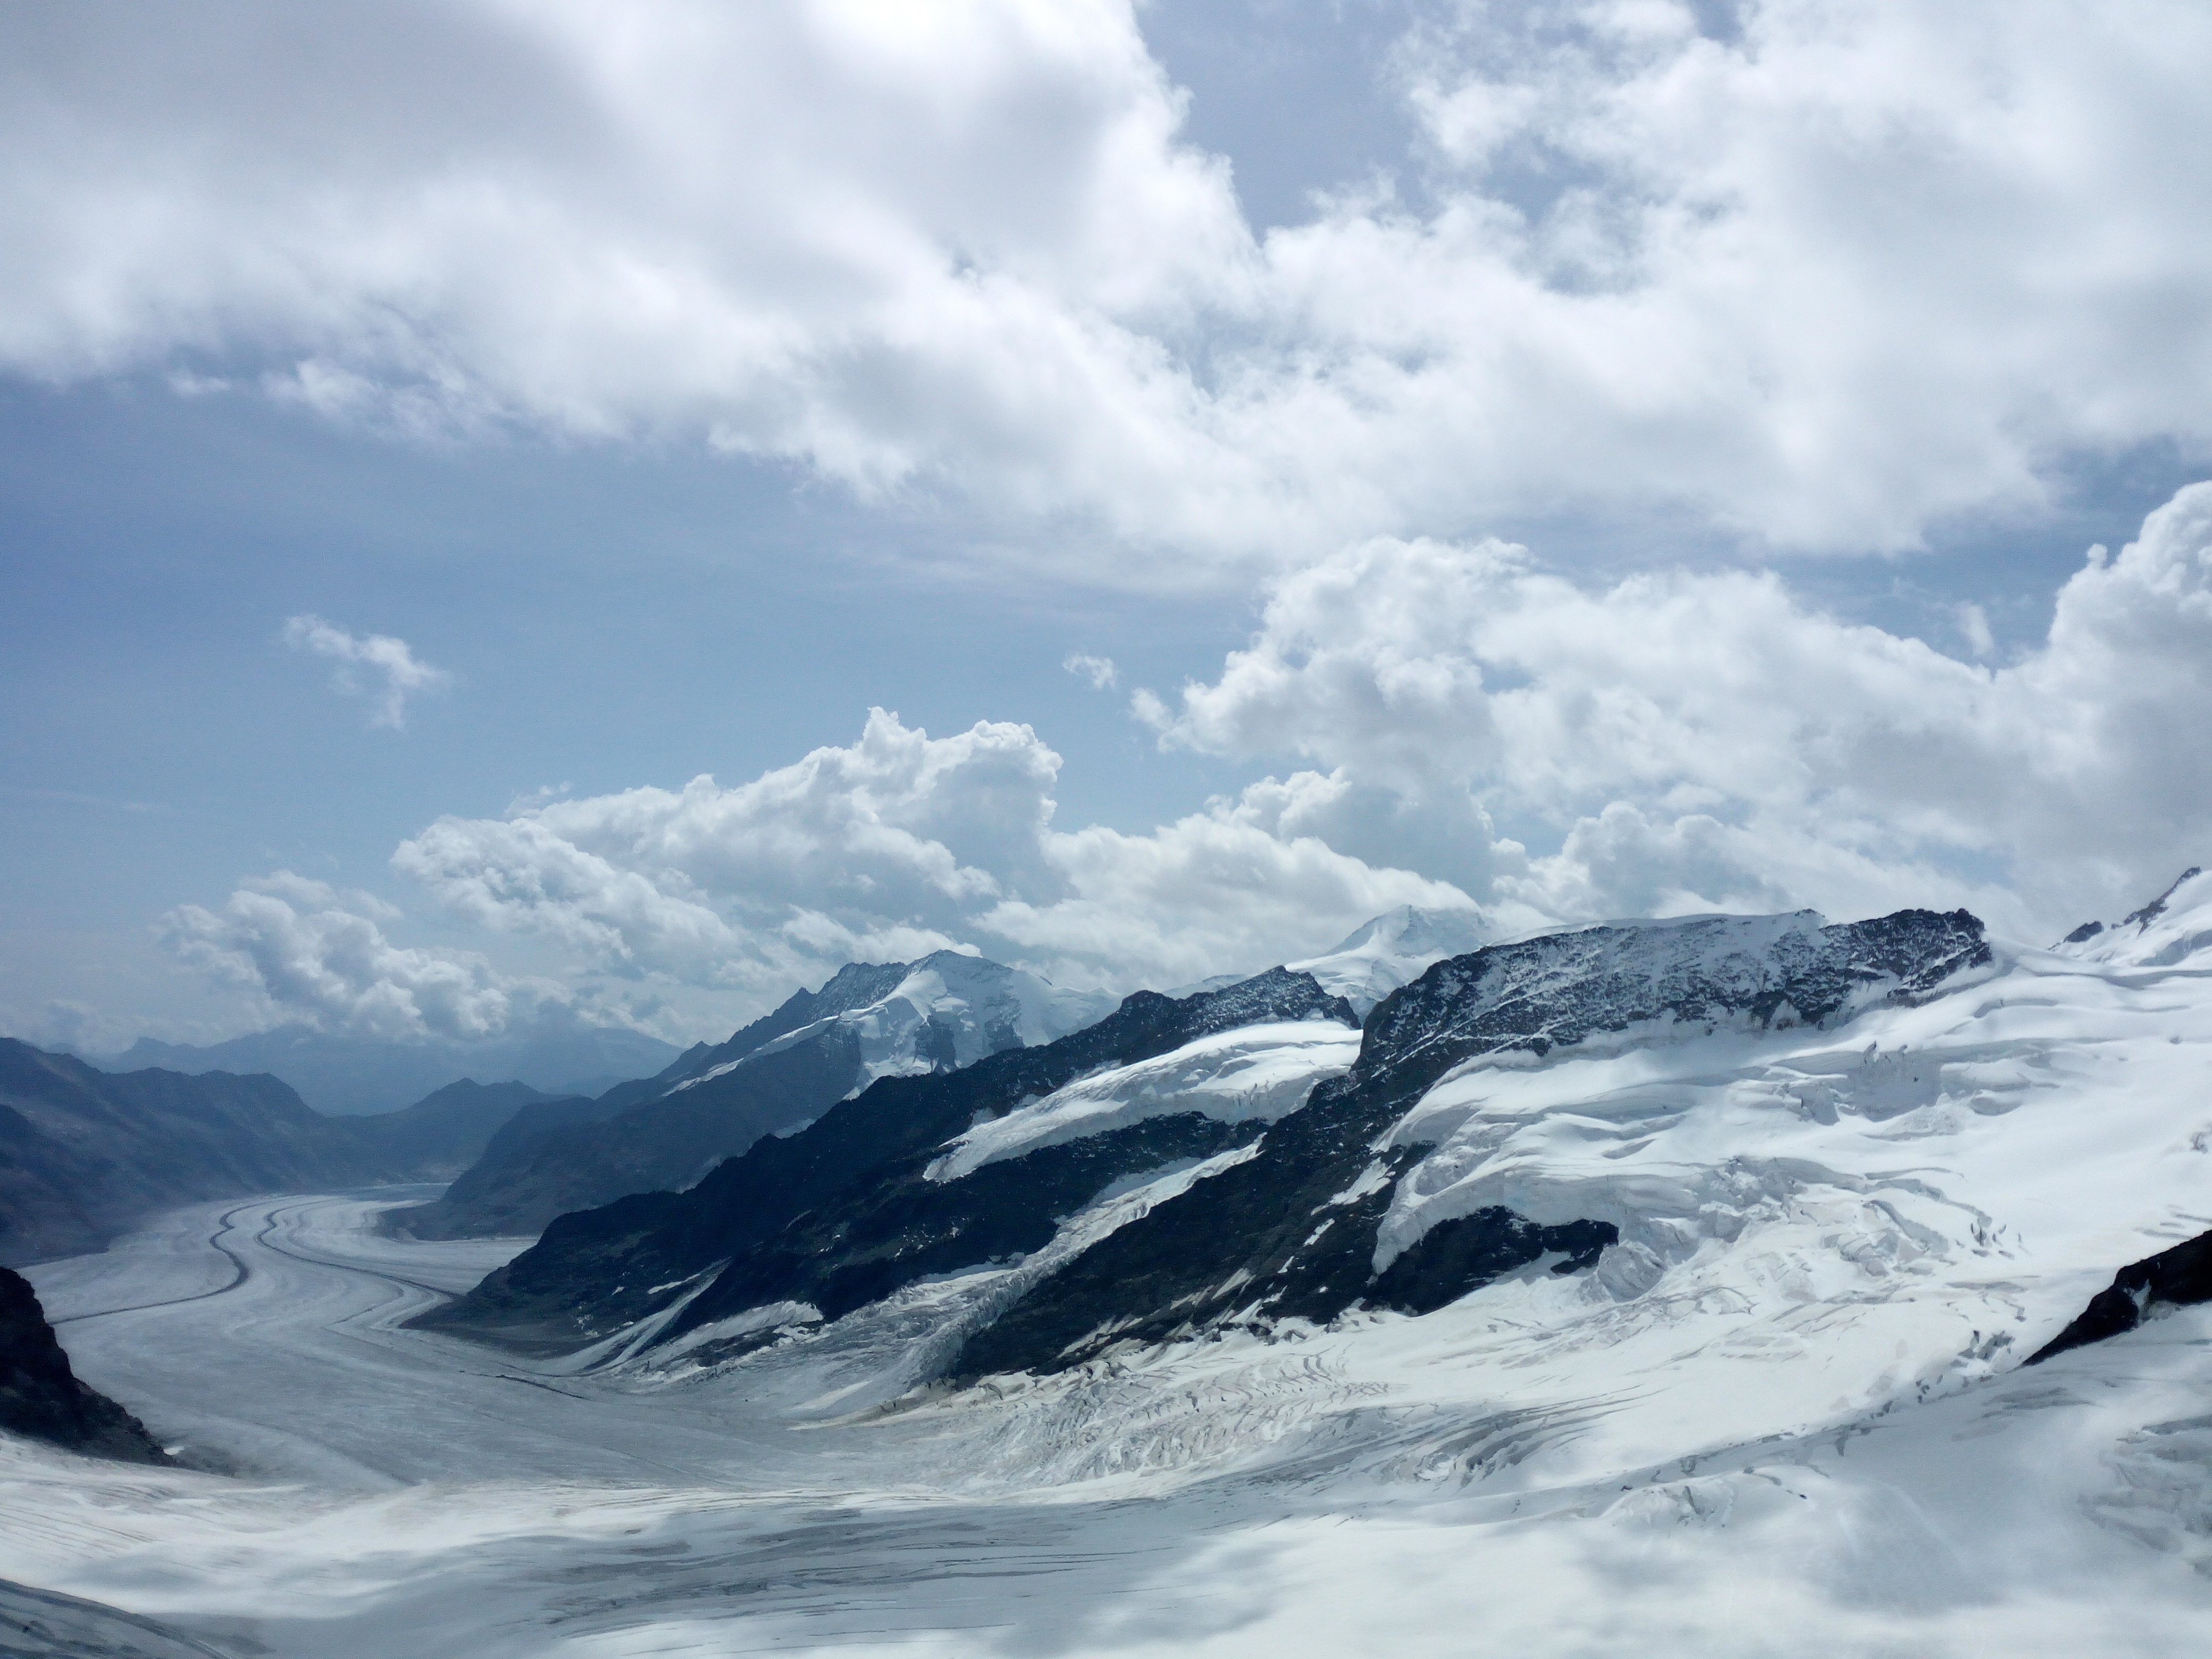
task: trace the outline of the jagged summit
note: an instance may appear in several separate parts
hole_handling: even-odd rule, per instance
[[[2113,926],[2092,920],[2070,932],[2054,949],[2061,953],[2115,965],[2165,968],[2173,966],[2212,946],[2212,878],[2199,866],[2191,866],[2156,897]]]
[[[1363,1019],[1376,1003],[1437,961],[1476,949],[1494,937],[1495,929],[1480,909],[1436,909],[1405,905],[1386,912],[1362,925],[1329,951],[1313,958],[1285,964],[1291,971],[1309,973],[1328,991],[1345,996]]]
[[[1831,926],[1815,911],[1764,916],[1704,916],[1604,926],[1536,936],[1441,962],[1380,1006],[1369,1019],[1360,1070],[1399,1064],[1422,1050],[1448,1050],[1457,1058],[1515,1048],[1540,1056],[1550,1049],[1653,1022],[1692,1027],[1721,1023],[1780,1026],[1822,1023],[1881,997],[1923,992],[1959,971],[1991,962],[1982,922],[1969,913],[1909,910],[1872,921]]]
[[[1115,1000],[1103,994],[1066,991],[1029,973],[975,955],[946,950],[908,963],[847,964],[811,999],[808,1021],[726,1058],[716,1049],[696,1071],[672,1084],[670,1094],[706,1083],[746,1062],[834,1035],[850,1039],[858,1059],[854,1091],[879,1077],[957,1068],[1006,1048],[1048,1042],[1105,1016]]]

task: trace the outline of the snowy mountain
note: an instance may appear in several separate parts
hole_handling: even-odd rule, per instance
[[[1365,923],[1324,956],[1285,964],[1291,971],[1308,973],[1329,993],[1344,996],[1362,1019],[1385,997],[1436,962],[1479,948],[1495,934],[1486,915],[1479,910],[1441,910],[1401,905]]]
[[[804,1320],[836,1316],[931,1275],[1036,1251],[1054,1240],[1061,1222],[1135,1175],[1139,1187],[1254,1144],[1266,1122],[1297,1108],[1315,1079],[1349,1064],[1356,1044],[1349,1006],[1303,975],[1276,969],[1229,989],[1176,1000],[1139,991],[1106,1018],[1047,1044],[1002,1051],[968,1068],[933,1075],[888,1075],[799,1131],[761,1139],[686,1193],[647,1193],[554,1222],[537,1244],[430,1322],[532,1347],[569,1347],[642,1319],[668,1339],[730,1315],[757,1329],[763,1308],[804,1306]],[[1020,1141],[979,1145],[969,1134],[1005,1125],[1024,1132]]]
[[[1024,971],[963,953],[942,951],[911,963],[848,964],[817,991],[801,991],[722,1044],[690,1049],[656,1078],[617,1086],[586,1108],[569,1107],[517,1120],[435,1203],[396,1214],[391,1224],[423,1238],[536,1233],[556,1216],[635,1194],[686,1188],[765,1135],[789,1133],[881,1077],[925,1076],[971,1064],[993,1053],[1047,1042],[1095,1021],[1112,1006],[1110,997],[1063,990]]]
[[[931,1378],[1067,1371],[1103,1357],[1229,1332],[1286,1332],[1477,1306],[1485,1286],[1613,1325],[1670,1304],[1671,1285],[1825,1282],[1950,1271],[1963,1288],[2021,1249],[1994,1201],[1962,1201],[1948,1177],[1899,1148],[1942,1139],[1954,1156],[2032,1120],[2062,1135],[2069,1120],[2034,1114],[2082,1023],[2050,1013],[2055,981],[2094,1005],[2115,994],[2115,975],[2074,954],[1992,950],[1974,915],[1915,911],[1837,927],[1808,912],[1600,926],[1493,945],[1437,962],[1375,1007],[1360,1031],[1311,976],[1282,971],[1183,1002],[1134,997],[1114,1019],[1003,1066],[880,1084],[800,1134],[760,1146],[689,1195],[570,1218],[437,1322],[542,1346],[594,1340],[648,1367],[710,1367],[866,1341],[873,1369],[860,1393],[884,1399]],[[2141,1249],[2044,1285],[1974,1294],[1980,1370],[2053,1337]],[[2005,986],[2051,1025],[2041,1036],[2004,1036]],[[915,1324],[910,1304],[925,1283],[931,1316],[887,1357],[879,1328]],[[2112,1230],[2131,1188],[2121,1182],[2081,1226]],[[2085,1158],[2071,1150],[2045,1170],[2079,1180]],[[2167,904],[2160,925],[2188,937],[2186,909]],[[2162,1212],[2142,1238],[2173,1243]]]

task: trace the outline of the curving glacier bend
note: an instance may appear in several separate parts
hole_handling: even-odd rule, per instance
[[[1181,1088],[1209,1098],[1188,1108],[1265,1133],[1109,1183],[1038,1251],[925,1278],[833,1319],[801,1305],[763,1307],[668,1340],[602,1343],[599,1364],[516,1356],[404,1322],[496,1267],[522,1243],[416,1243],[374,1233],[381,1197],[306,1196],[185,1210],[110,1251],[31,1272],[83,1375],[228,1474],[143,1470],[0,1446],[0,1577],[128,1610],[219,1652],[331,1656],[918,1653],[2194,1654],[2212,1611],[2212,1306],[2152,1307],[2140,1329],[2023,1367],[2124,1267],[2212,1229],[2212,880],[2195,877],[2127,922],[2046,951],[1998,945],[1916,987],[1871,976],[1826,1013],[1777,1002],[1759,1019],[1661,1018],[1476,1045],[1390,1115],[1338,1198],[1374,1206],[1367,1266],[1377,1274],[1459,1219],[1504,1210],[1539,1228],[1601,1223],[1614,1236],[1583,1269],[1552,1250],[1419,1317],[1358,1305],[1328,1321],[1224,1317],[1190,1340],[1106,1343],[1069,1368],[952,1385],[954,1351],[1066,1264],[1258,1166],[1295,1075],[1323,1083],[1352,1063],[1348,1027],[1299,1021],[1267,1052],[1250,1025],[1066,1088],[962,1131],[934,1154],[966,1165],[1146,1121]]]

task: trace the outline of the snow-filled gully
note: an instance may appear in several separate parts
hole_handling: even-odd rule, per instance
[[[403,1322],[502,1261],[516,1243],[422,1243],[375,1234],[380,1195],[298,1195],[179,1211],[106,1254],[32,1270],[81,1370],[202,1467],[149,1471],[0,1444],[0,1571],[63,1620],[73,1599],[125,1611],[143,1652],[495,1658],[810,1651],[957,1655],[2195,1655],[2212,1622],[2212,1305],[2160,1310],[2139,1329],[2024,1369],[2018,1364],[2128,1263],[2212,1226],[2212,1006],[2203,965],[2012,951],[1972,984],[1824,1030],[1695,1032],[1457,1070],[1427,1092],[1391,1139],[1429,1149],[1396,1195],[1379,1252],[1448,1216],[1498,1203],[1541,1222],[1595,1217],[1621,1231],[1595,1272],[1562,1277],[1540,1261],[1422,1318],[1379,1313],[1109,1356],[1064,1375],[913,1389],[931,1344],[1051,1264],[1037,1259],[938,1278],[727,1364],[700,1369],[678,1346],[597,1368],[528,1364]],[[1096,1229],[1206,1175],[1195,1166],[1109,1199],[1070,1226]]]

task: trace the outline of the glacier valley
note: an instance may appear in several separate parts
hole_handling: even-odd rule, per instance
[[[175,1469],[110,1463],[0,1438],[0,1650],[319,1659],[581,1659],[761,1652],[970,1656],[2195,1655],[2212,1623],[2212,1303],[2136,1293],[2134,1328],[2039,1357],[2123,1270],[2212,1231],[2212,882],[2194,872],[2137,914],[2046,948],[1984,938],[1972,918],[1917,913],[1838,929],[1811,915],[1634,922],[1487,945],[1377,926],[1297,971],[1125,1007],[1092,1029],[985,1057],[945,1081],[895,1074],[749,1154],[763,1194],[884,1102],[942,1101],[943,1122],[866,1177],[845,1171],[804,1253],[699,1230],[679,1209],[575,1242],[394,1237],[383,1218],[436,1188],[273,1195],[173,1209],[106,1250],[27,1268],[81,1376],[137,1413],[184,1461]],[[562,1339],[525,1294],[558,1269],[605,1275]],[[1021,1243],[969,1259],[943,1242],[964,1228]],[[745,1194],[734,1158],[696,1190]],[[629,1267],[664,1261],[673,1277],[631,1285]]]

